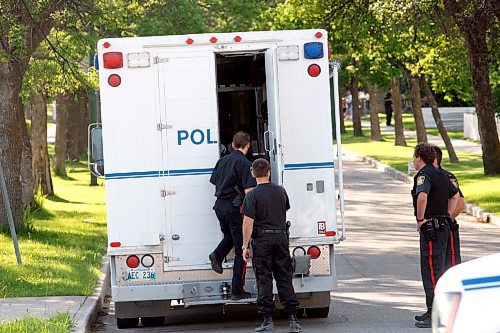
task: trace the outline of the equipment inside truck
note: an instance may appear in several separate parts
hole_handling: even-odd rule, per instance
[[[247,157],[252,160],[262,157],[269,159],[269,152],[266,152],[265,133],[268,129],[268,120],[267,109],[265,60],[264,51],[255,51],[255,52],[240,54],[228,53],[216,54],[216,62],[218,97],[218,107],[220,154],[222,156],[230,153],[232,137],[237,131],[244,131],[250,134],[252,142]]]

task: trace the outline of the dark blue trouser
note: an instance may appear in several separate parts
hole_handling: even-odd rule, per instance
[[[233,295],[239,294],[244,291],[246,264],[243,259],[242,252],[243,239],[242,230],[242,216],[238,207],[235,207],[230,200],[221,199],[217,199],[214,208],[217,217],[220,223],[220,228],[224,235],[223,238],[214,251],[218,260],[223,261],[234,246],[235,254],[233,269],[232,290]]]
[[[253,258],[252,262],[256,278],[258,291],[257,306],[259,314],[266,316],[271,316],[274,310],[273,291],[273,277],[275,279],[279,297],[284,307],[285,311],[289,314],[295,314],[299,305],[292,283],[292,264],[289,251],[288,238],[284,232],[277,234],[265,234],[257,238],[253,239],[252,247],[253,251]]]
[[[445,271],[446,252],[448,244],[450,232],[450,229],[448,225],[443,225],[440,230],[435,232],[436,238],[435,240],[430,240],[426,232],[422,230],[420,232],[420,252],[421,272],[424,289],[426,297],[426,304],[428,309],[432,309],[432,304],[434,297],[434,291],[437,281]]]
[[[446,262],[445,266],[446,270],[453,266],[461,263],[460,243],[459,232],[459,226],[455,219],[450,226],[450,238],[447,249],[446,256]]]

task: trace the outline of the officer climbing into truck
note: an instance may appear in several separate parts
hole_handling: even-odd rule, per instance
[[[222,239],[216,248],[209,256],[211,264],[213,270],[220,274],[223,274],[222,262],[234,246],[235,254],[233,269],[231,300],[236,300],[250,298],[252,295],[244,290],[246,263],[243,258],[242,253],[243,238],[242,231],[242,216],[240,212],[240,207],[243,201],[244,194],[252,190],[256,185],[255,179],[251,175],[250,170],[251,164],[245,156],[249,150],[250,144],[250,137],[248,133],[241,131],[234,133],[232,144],[234,151],[230,154],[219,159],[212,173],[210,181],[216,187],[215,194],[217,199],[213,208],[220,223],[220,228],[224,235]]]
[[[257,302],[258,312],[264,317],[261,325],[255,329],[255,332],[272,332],[274,327],[272,315],[274,309],[273,292],[273,275],[276,282],[279,297],[289,317],[289,332],[301,332],[301,327],[297,319],[296,313],[299,305],[292,283],[292,262],[289,250],[288,227],[286,220],[286,212],[290,207],[288,196],[284,188],[269,181],[270,173],[270,166],[267,160],[260,158],[252,163],[252,174],[257,180],[257,187],[245,197],[242,211],[244,215],[243,226],[243,255],[247,261],[253,256],[252,262],[256,278],[258,293]],[[249,247],[250,237],[252,237],[252,243],[253,255],[251,255]]]
[[[451,215],[457,205],[459,195],[456,187],[452,185],[447,176],[443,171],[434,167],[435,152],[428,143],[419,143],[414,149],[413,163],[418,172],[415,176],[412,192],[414,211],[417,223],[417,229],[420,233],[420,258],[421,272],[426,298],[427,312],[419,316],[415,316],[416,321],[415,326],[421,328],[430,328],[432,308],[435,287],[438,280],[444,272],[447,246],[449,240]]]

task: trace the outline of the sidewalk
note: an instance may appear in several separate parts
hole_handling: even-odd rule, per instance
[[[79,333],[84,333],[89,331],[91,325],[97,316],[103,305],[103,299],[105,295],[105,285],[109,284],[109,259],[103,257],[102,274],[93,295],[87,296],[64,296],[42,297],[30,297],[8,298],[0,299],[0,322],[6,321],[10,321],[30,315],[31,316],[41,318],[48,318],[58,313],[68,312],[74,324],[72,332]]]
[[[452,144],[455,150],[457,151],[475,154],[482,155],[482,150],[481,145],[476,143],[458,139],[451,139]],[[429,144],[438,145],[436,146],[444,147],[445,145],[441,137],[427,134]],[[394,134],[394,126],[387,126],[381,122],[380,124],[381,134]],[[417,138],[416,131],[405,130],[404,132],[406,138]],[[370,129],[370,122],[362,119],[362,127]]]

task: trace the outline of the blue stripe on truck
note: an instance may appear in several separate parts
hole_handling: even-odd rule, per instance
[[[306,163],[286,164],[284,165],[284,169],[287,170],[294,170],[313,169],[334,168],[334,162],[317,162],[315,163]]]
[[[470,279],[462,280],[462,283],[465,291],[468,291],[482,289],[499,288],[500,286],[500,276],[491,276],[489,277],[485,277]]]

